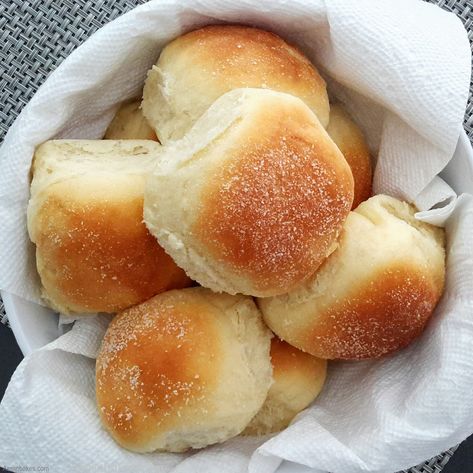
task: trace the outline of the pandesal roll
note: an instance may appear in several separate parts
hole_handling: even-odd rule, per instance
[[[142,106],[144,115],[156,131],[162,143],[181,138],[216,99],[225,93],[238,88],[266,88],[295,95],[302,99],[312,111],[316,114],[323,126],[328,125],[329,105],[325,82],[313,65],[298,49],[290,45],[277,35],[260,29],[243,26],[227,25],[213,25],[196,30],[179,37],[167,45],[162,51],[157,63],[149,72],[145,83]]]
[[[421,334],[443,292],[445,276],[445,242],[443,229],[416,220],[414,207],[391,197],[378,195],[364,202],[348,216],[337,248],[314,275],[304,284],[285,295],[258,300],[258,304],[268,326],[281,338],[302,350],[322,358],[333,359],[351,359],[376,358],[404,347]]]
[[[96,395],[98,408],[104,427],[121,446],[136,452],[166,451],[177,452],[225,441],[241,432],[260,408],[266,397],[271,381],[271,364],[269,354],[271,333],[264,325],[260,314],[251,298],[213,293],[205,288],[190,288],[166,292],[117,315],[108,328],[97,359],[96,372]]]
[[[287,427],[296,415],[311,404],[321,391],[326,377],[327,362],[301,351],[276,337],[271,339],[271,361],[273,369],[273,382],[270,387],[265,402],[260,410],[243,432],[244,435],[264,435],[282,430]]]
[[[143,224],[143,195],[146,175],[152,168],[159,154],[160,145],[152,141],[136,140],[115,141],[58,140],[47,142],[38,147],[34,157],[31,196],[28,207],[28,227],[30,238],[36,245],[36,264],[43,288],[43,295],[48,305],[64,313],[115,312],[141,302],[162,291],[188,286],[192,282],[164,251]]]
[[[145,195],[144,217],[147,226],[160,243],[190,277],[211,290],[259,296],[268,296],[284,293],[306,280],[333,250],[338,235],[351,206],[353,195],[353,178],[347,163],[316,117],[302,100],[291,95],[263,89],[238,89],[221,96],[201,118],[183,139],[165,146],[162,156],[148,179]]]
[[[155,132],[144,117],[140,108],[141,100],[125,101],[120,107],[105,132],[104,139],[111,139],[115,140],[124,139],[141,139],[158,141],[158,139]]]
[[[371,158],[368,146],[361,130],[345,110],[341,104],[331,104],[330,111],[330,117],[327,132],[339,148],[349,165],[353,175],[354,181],[354,198],[352,208],[356,208],[360,203],[368,199],[372,193],[372,173]]]

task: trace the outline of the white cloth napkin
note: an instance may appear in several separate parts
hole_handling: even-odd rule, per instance
[[[470,354],[473,343],[473,196],[457,197],[436,175],[451,160],[460,132],[470,76],[470,52],[467,37],[458,18],[420,0],[242,0],[159,0],[146,3],[101,29],[59,66],[29,103],[10,130],[0,151],[0,219],[3,231],[0,237],[0,288],[38,302],[38,283],[34,266],[33,249],[27,238],[25,214],[28,197],[30,162],[35,146],[50,138],[100,138],[120,101],[140,94],[147,69],[155,62],[163,45],[186,30],[214,22],[246,23],[273,30],[302,48],[327,76],[331,94],[344,102],[366,132],[374,154],[379,154],[375,175],[375,190],[415,201],[422,211],[418,218],[447,226],[448,238],[447,291],[424,335],[407,349],[378,361],[330,364],[328,383],[314,405],[299,415],[287,430],[269,439],[238,438],[192,454],[133,454],[117,446],[101,427],[95,409],[94,358],[108,320],[104,315],[83,319],[61,338],[25,359],[15,373],[0,408],[0,465],[49,465],[50,471],[65,472],[113,471],[120,472],[274,472],[283,459],[332,473],[391,472],[416,464],[463,440],[473,429],[473,359]],[[443,203],[437,210],[427,212],[436,203]]]

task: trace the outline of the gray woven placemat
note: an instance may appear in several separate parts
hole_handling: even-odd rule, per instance
[[[100,27],[146,0],[0,0],[0,144],[9,127],[22,109],[50,73],[79,45]],[[447,10],[452,11],[460,17],[468,30],[469,42],[473,44],[473,0],[429,0]],[[405,471],[402,473],[439,473],[454,453],[455,447],[429,461]],[[468,105],[466,110],[464,126],[469,137],[473,142],[473,102],[472,98],[473,84],[471,84]],[[8,324],[3,304],[0,297],[0,323]]]

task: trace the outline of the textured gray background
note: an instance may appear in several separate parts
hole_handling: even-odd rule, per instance
[[[0,143],[11,124],[24,106],[47,77],[72,51],[100,27],[141,3],[145,3],[145,0],[10,0],[0,0]],[[461,18],[468,32],[470,43],[473,43],[473,0],[428,0],[447,10],[452,11]],[[439,473],[454,453],[454,448],[423,464],[405,471],[411,473]],[[473,105],[472,96],[473,84],[470,84],[470,96],[466,110],[464,126],[469,137],[473,142]],[[8,323],[1,299],[0,300],[0,323]]]

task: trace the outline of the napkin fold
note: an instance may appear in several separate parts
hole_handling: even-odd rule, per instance
[[[457,197],[454,190],[436,176],[451,159],[460,133],[470,78],[470,51],[466,33],[457,17],[419,0],[240,0],[152,0],[102,28],[65,60],[37,92],[10,129],[0,151],[0,260],[4,262],[0,276],[0,288],[39,303],[38,282],[34,265],[34,251],[26,233],[26,208],[29,196],[29,170],[35,146],[50,138],[100,138],[121,101],[140,95],[146,73],[166,43],[186,31],[210,23],[225,22],[249,24],[272,30],[302,48],[326,76],[331,96],[343,102],[366,133],[372,152],[377,158],[374,185],[376,193],[382,192],[415,202],[420,210],[417,218],[446,227],[448,237],[447,282],[445,293],[424,335],[403,351],[376,361],[330,363],[328,380],[320,397],[282,433],[266,438],[239,438],[196,452],[184,454],[135,454],[120,448],[102,428],[95,408],[94,359],[110,317],[100,315],[78,320],[71,330],[46,347],[25,358],[16,371],[0,406],[0,465],[48,465],[49,471],[156,472],[229,472],[274,473],[284,460],[331,473],[392,472],[408,467],[451,447],[473,432],[473,360],[470,355],[473,338],[473,197],[466,194]],[[280,471],[299,471],[286,465]]]

